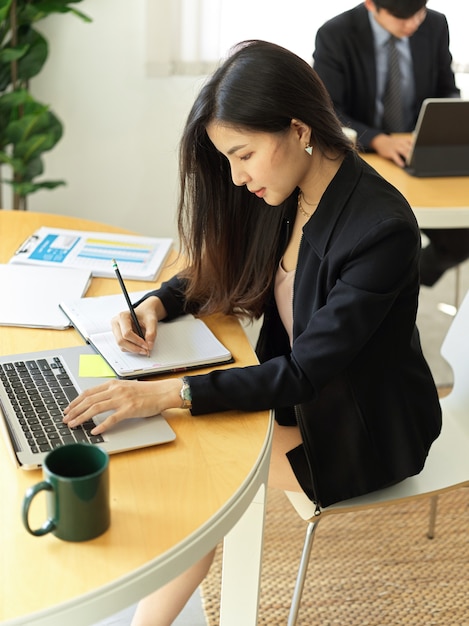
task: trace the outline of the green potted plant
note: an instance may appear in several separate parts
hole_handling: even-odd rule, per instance
[[[5,208],[2,201],[2,182],[11,185],[13,190],[13,209],[27,209],[27,196],[40,189],[52,189],[65,183],[61,180],[55,181],[36,180],[44,171],[42,154],[54,147],[64,133],[62,123],[47,105],[34,99],[29,90],[29,81],[40,72],[48,56],[48,42],[34,27],[37,22],[54,13],[71,13],[88,22],[90,18],[71,6],[83,0],[0,0],[0,208]],[[9,173],[4,179],[3,175],[5,170]]]

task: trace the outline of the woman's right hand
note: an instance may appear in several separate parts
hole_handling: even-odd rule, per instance
[[[158,321],[166,317],[166,312],[162,304],[160,299],[155,296],[151,296],[145,300],[135,308],[135,312],[140,325],[144,333],[145,339],[140,337],[133,325],[131,316],[129,311],[124,311],[115,316],[111,321],[111,326],[118,345],[120,346],[121,350],[148,356],[152,351],[157,335],[157,327]]]
[[[148,417],[159,414],[168,409],[181,407],[181,398],[180,393],[182,382],[181,378],[152,381],[128,380],[118,380],[112,379],[101,385],[85,390],[64,409],[64,422],[73,428],[99,415],[110,411],[109,415],[98,424],[90,433],[95,434],[101,434],[124,419]]]

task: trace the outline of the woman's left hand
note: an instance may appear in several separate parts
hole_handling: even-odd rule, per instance
[[[180,391],[183,383],[180,378],[155,381],[139,381],[113,380],[84,391],[65,408],[63,421],[72,428],[101,414],[109,411],[113,412],[91,431],[92,434],[101,434],[122,420],[129,418],[137,418],[154,416],[169,408],[177,408],[181,406]]]

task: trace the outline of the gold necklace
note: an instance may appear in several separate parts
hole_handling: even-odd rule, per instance
[[[302,191],[300,190],[299,194],[301,195],[302,200],[304,200],[305,204],[307,204],[309,206],[314,207],[318,205],[319,203],[319,201],[314,203],[309,203],[306,199]]]
[[[302,200],[304,200],[307,205],[313,207],[317,207],[319,203],[319,201],[315,203],[308,203],[304,197],[303,193],[301,190],[298,195],[298,204],[297,202],[298,209],[303,216],[309,219],[314,212],[314,210],[310,213],[309,213],[304,209],[302,204]]]

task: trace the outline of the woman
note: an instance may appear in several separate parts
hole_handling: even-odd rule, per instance
[[[436,388],[422,353],[415,323],[419,289],[418,266],[420,235],[413,213],[402,195],[359,158],[343,133],[325,89],[310,65],[285,49],[266,42],[254,41],[240,44],[201,90],[189,115],[182,140],[180,154],[181,194],[178,212],[179,231],[189,261],[187,269],[139,302],[135,309],[146,339],[137,336],[127,311],[113,320],[113,330],[121,349],[148,354],[154,344],[158,322],[189,312],[200,314],[219,312],[264,319],[257,347],[260,365],[160,381],[112,381],[84,393],[67,408],[64,420],[72,426],[109,409],[114,413],[94,430],[100,433],[124,418],[153,415],[173,407],[190,407],[193,415],[233,409],[249,411],[275,409],[276,420],[269,484],[282,489],[302,490],[320,507],[381,488],[419,472],[442,424]],[[170,624],[209,568],[212,553],[188,572],[140,603],[133,624],[138,626]]]

